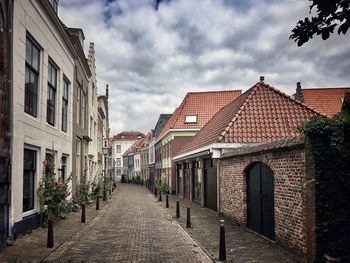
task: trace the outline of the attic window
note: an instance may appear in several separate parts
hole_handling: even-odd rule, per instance
[[[197,120],[197,115],[186,115],[185,118],[185,123],[195,123],[199,122]]]

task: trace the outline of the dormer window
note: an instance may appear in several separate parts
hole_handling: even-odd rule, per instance
[[[198,123],[198,116],[196,115],[186,115],[185,118],[185,123]]]

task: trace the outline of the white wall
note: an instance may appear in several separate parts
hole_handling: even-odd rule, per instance
[[[56,152],[55,161],[57,173],[57,166],[61,166],[59,162],[63,154],[68,155],[68,165],[67,174],[71,175],[72,153],[72,104],[73,100],[72,96],[73,92],[72,88],[74,67],[74,60],[63,38],[37,1],[27,0],[19,1],[14,1],[13,50],[13,119],[12,164],[12,183],[10,215],[10,228],[16,222],[22,220],[23,217],[37,212],[39,207],[36,195],[36,190],[42,177],[43,166],[42,162],[45,158],[46,151],[52,149]],[[38,42],[42,49],[40,53],[40,67],[38,93],[38,114],[36,118],[24,112],[25,68],[25,48],[27,31]],[[37,151],[37,165],[35,182],[36,186],[35,193],[35,206],[34,210],[23,213],[22,210],[23,186],[23,155],[24,147],[28,147]],[[47,78],[48,72],[48,61],[49,57],[59,66],[56,100],[55,128],[46,123]],[[63,73],[71,83],[69,91],[68,120],[68,129],[66,133],[61,130],[62,89],[63,85]]]

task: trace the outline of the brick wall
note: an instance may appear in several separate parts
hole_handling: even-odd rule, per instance
[[[263,162],[269,166],[274,172],[274,195],[275,217],[275,236],[277,241],[290,248],[310,255],[314,255],[314,233],[313,229],[315,224],[314,217],[314,194],[313,189],[309,185],[305,187],[305,182],[314,176],[313,175],[311,166],[306,167],[305,149],[299,145],[299,147],[271,149],[267,151],[242,154],[221,159],[220,164],[220,212],[230,217],[241,224],[246,225],[247,214],[246,175],[246,171],[249,170],[249,165],[258,161]]]

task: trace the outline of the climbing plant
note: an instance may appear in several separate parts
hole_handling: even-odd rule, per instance
[[[315,171],[316,222],[316,252],[318,261],[322,261],[325,255],[340,259],[343,262],[350,262],[350,162],[350,144],[349,140],[350,130],[350,114],[347,110],[331,118],[315,117],[308,122],[302,125],[300,129],[305,136],[307,149],[311,152]]]

